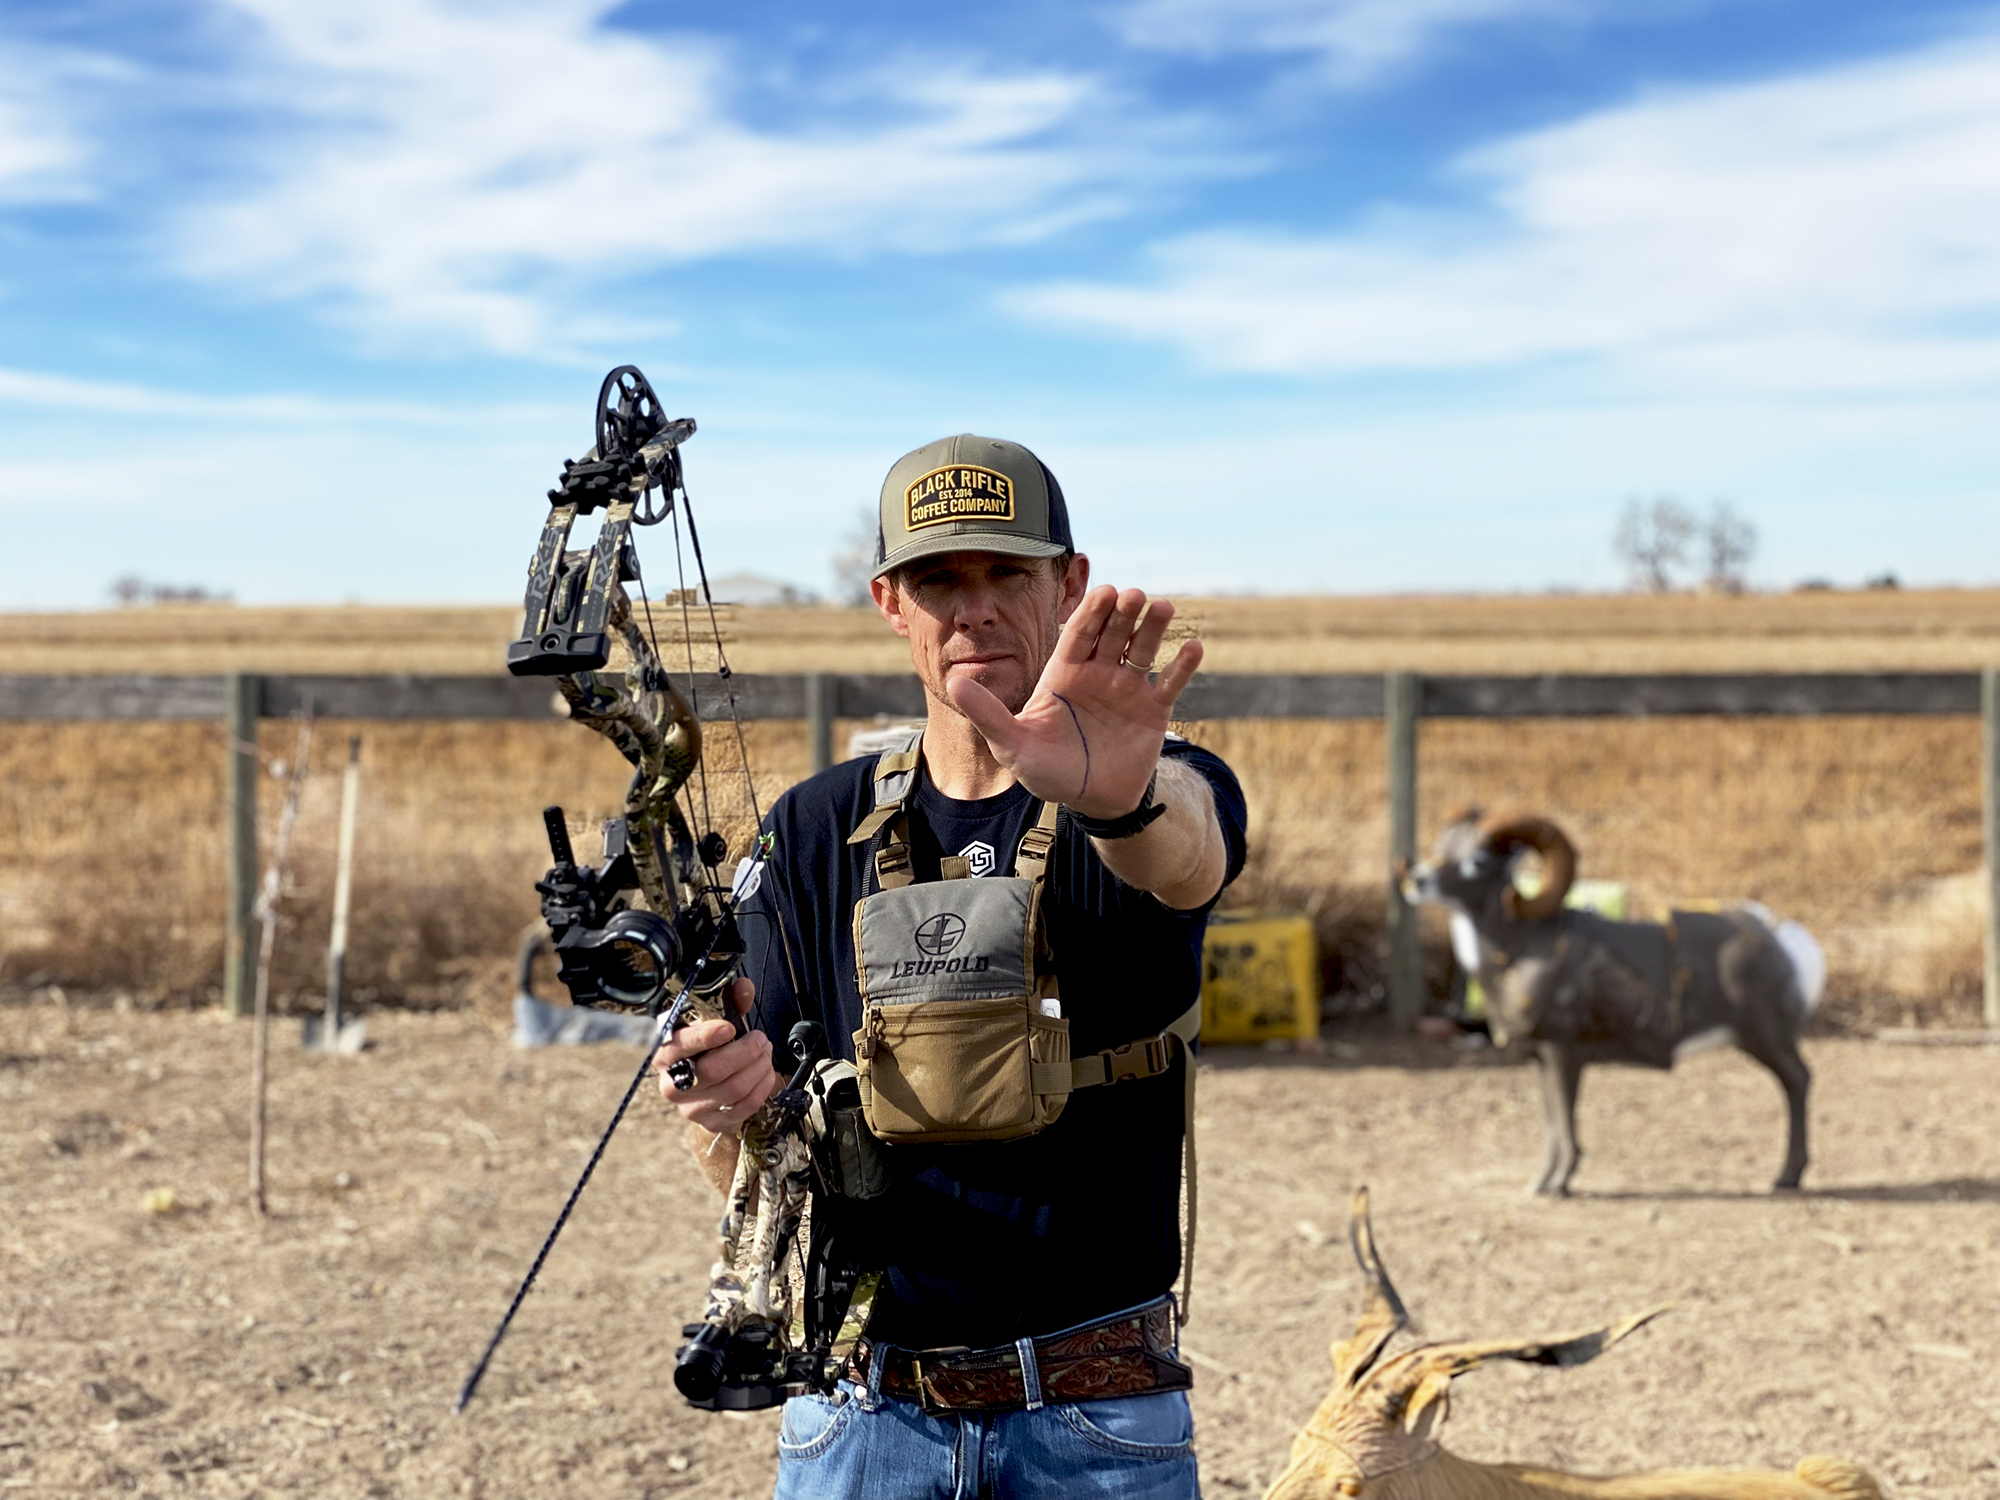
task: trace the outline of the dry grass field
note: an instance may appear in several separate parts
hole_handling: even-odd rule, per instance
[[[1971,670],[2000,663],[2000,590],[1883,591],[1752,595],[1586,595],[1203,598],[1180,601],[1183,614],[1208,644],[1207,666],[1218,671],[1630,672]],[[65,615],[0,613],[0,656],[9,672],[468,672],[494,672],[519,618],[515,608],[169,606]],[[827,608],[734,608],[721,606],[733,666],[742,671],[901,672],[908,659],[871,611]],[[663,630],[674,612],[655,604]]]
[[[1968,1022],[1980,982],[1979,729],[1968,719],[1437,721],[1422,728],[1422,831],[1465,804],[1537,807],[1561,819],[1580,845],[1585,873],[1629,882],[1637,907],[1751,896],[1814,927],[1832,958],[1830,1024]],[[338,765],[349,732],[363,736],[364,791],[352,974],[365,999],[441,1004],[502,990],[513,936],[535,913],[531,882],[546,862],[536,810],[561,801],[583,829],[618,803],[625,764],[597,737],[552,724],[319,724],[316,776],[307,785],[280,957],[281,996],[315,986],[328,916]],[[1207,599],[1185,605],[1216,670],[1616,671],[1970,669],[2000,660],[2000,592],[1879,592],[1763,596]],[[144,999],[210,994],[220,970],[222,731],[205,724],[0,724],[0,985],[120,988]],[[1251,798],[1253,859],[1231,902],[1312,911],[1325,943],[1324,979],[1339,1008],[1366,1011],[1377,997],[1386,822],[1382,734],[1376,724],[1250,721],[1187,726],[1239,770]],[[493,671],[514,624],[507,609],[176,607],[0,618],[0,656],[12,672]],[[868,611],[724,608],[723,629],[737,670],[902,670],[901,647]],[[760,803],[807,770],[799,726],[767,723],[749,727]],[[742,831],[749,810],[731,746],[722,746],[711,786],[726,826]],[[274,759],[291,753],[292,728],[267,722],[262,747]],[[1443,984],[1443,944],[1433,932],[1433,978]],[[263,800],[267,830],[276,824],[276,787]],[[673,657],[675,614],[660,609]]]
[[[672,1351],[705,1286],[717,1205],[650,1094],[634,1109],[466,1416],[447,1408],[636,1061],[629,1047],[513,1051],[497,1010],[377,1014],[364,1055],[313,1059],[286,1042],[272,1053],[269,1219],[253,1217],[244,1194],[249,1029],[215,1013],[153,1014],[48,1002],[0,1006],[0,1494],[150,1500],[656,1500],[768,1496],[777,1419],[696,1413],[670,1387]],[[1990,1354],[2000,1343],[2000,1049],[1814,1038],[1816,1160],[1801,1194],[1764,1192],[1780,1150],[1780,1103],[1767,1075],[1735,1054],[1709,1054],[1666,1076],[1613,1068],[1591,1074],[1579,1121],[1590,1150],[1569,1201],[1526,1198],[1541,1126],[1531,1078],[1484,1055],[1362,1036],[1318,1058],[1211,1052],[1200,1069],[1201,1226],[1189,1354],[1204,1491],[1214,1500],[1250,1500],[1276,1475],[1292,1434],[1328,1386],[1327,1342],[1351,1325],[1360,1287],[1341,1235],[1349,1189],[1367,1181],[1388,1266],[1428,1338],[1533,1337],[1592,1326],[1664,1301],[1675,1310],[1587,1368],[1490,1368],[1458,1382],[1446,1437],[1460,1453],[1601,1471],[1691,1463],[1788,1467],[1808,1451],[1846,1455],[1869,1466],[1895,1500],[1989,1500],[2000,1488],[2000,1398]]]

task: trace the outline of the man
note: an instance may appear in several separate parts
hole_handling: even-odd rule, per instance
[[[852,1379],[833,1397],[789,1402],[780,1439],[779,1496],[1083,1495],[1181,1497],[1199,1492],[1170,1289],[1180,1269],[1179,1201],[1188,1058],[1207,911],[1244,861],[1245,808],[1238,783],[1220,759],[1166,733],[1174,703],[1202,660],[1197,640],[1158,661],[1174,606],[1133,589],[1091,588],[1089,559],[1074,552],[1063,494],[1052,473],[1021,445],[961,434],[917,449],[893,466],[882,489],[874,604],[906,641],[930,706],[912,776],[884,778],[888,760],[862,758],[830,769],[784,794],[766,819],[773,849],[738,908],[751,955],[735,998],[759,1023],[738,1040],[720,1020],[688,1027],[661,1053],[662,1092],[692,1124],[725,1137],[782,1084],[772,1047],[800,1017],[822,1021],[833,1049],[852,1060],[866,1008],[856,967],[857,903],[881,898],[884,842],[906,836],[905,883],[1017,873],[1057,803],[1040,905],[1061,993],[1040,1014],[1066,1016],[1079,1084],[1052,1124],[1020,1140],[885,1145],[893,1187],[854,1209],[856,1263],[883,1272]],[[663,1069],[695,1058],[695,1086],[677,1091]],[[892,825],[882,799],[904,786]]]

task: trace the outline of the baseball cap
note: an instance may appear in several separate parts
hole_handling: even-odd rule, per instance
[[[1035,558],[1055,557],[1074,550],[1063,492],[1052,473],[1030,450],[1018,443],[961,433],[932,442],[903,456],[890,468],[881,492],[874,578],[921,558],[964,549]]]

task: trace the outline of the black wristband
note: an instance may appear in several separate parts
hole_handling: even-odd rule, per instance
[[[1147,828],[1167,811],[1165,805],[1154,801],[1157,778],[1157,768],[1146,788],[1140,804],[1133,810],[1117,818],[1105,820],[1093,819],[1070,809],[1071,819],[1081,831],[1092,838],[1114,840],[1130,837]]]

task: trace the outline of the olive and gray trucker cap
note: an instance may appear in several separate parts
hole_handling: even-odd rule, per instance
[[[881,492],[875,577],[924,557],[961,550],[983,551],[1033,558],[1055,557],[1074,550],[1064,496],[1054,476],[1030,450],[1016,443],[962,433],[932,442],[905,455],[890,468]]]

